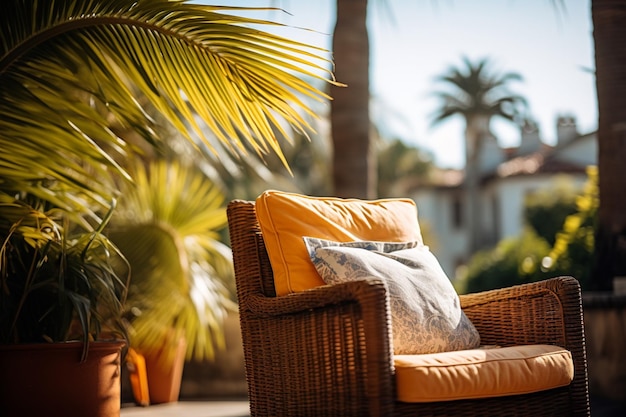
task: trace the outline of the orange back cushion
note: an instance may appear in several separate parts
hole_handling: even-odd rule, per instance
[[[324,281],[317,272],[311,261],[302,237],[307,236],[342,242],[365,240],[393,242],[422,241],[418,220],[416,203],[412,200],[399,198],[372,200],[344,199],[329,197],[314,197],[279,191],[269,190],[260,195],[256,201],[256,212],[274,274],[275,287],[277,295],[283,295],[323,285]]]

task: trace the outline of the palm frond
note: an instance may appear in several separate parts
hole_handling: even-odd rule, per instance
[[[328,96],[304,80],[306,76],[334,84],[325,51],[260,30],[259,26],[272,26],[276,23],[226,14],[236,8],[197,5],[184,0],[118,0],[96,1],[60,0],[5,0],[0,5],[0,146],[0,188],[26,190],[48,198],[37,184],[50,178],[104,205],[116,195],[115,187],[104,179],[106,170],[114,170],[128,177],[119,163],[131,152],[127,139],[119,137],[109,128],[113,122],[133,129],[155,144],[159,141],[158,133],[153,131],[144,105],[136,99],[139,93],[193,143],[200,137],[206,148],[216,151],[208,137],[214,134],[225,147],[245,152],[245,142],[258,154],[274,152],[286,163],[274,128],[280,129],[279,119],[284,119],[300,132],[311,132],[311,127],[298,110],[313,114],[306,100],[326,101]],[[197,121],[198,116],[209,129],[208,133]]]

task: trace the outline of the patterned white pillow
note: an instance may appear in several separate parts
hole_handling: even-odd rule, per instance
[[[461,309],[458,295],[436,258],[430,251],[428,247],[418,242],[383,242],[361,241],[343,243],[304,236],[304,241],[314,266],[327,285],[362,279],[368,277],[376,277],[386,282],[388,287],[392,320],[393,349],[395,354],[413,354],[432,353],[476,348],[480,345],[480,337],[476,329]]]

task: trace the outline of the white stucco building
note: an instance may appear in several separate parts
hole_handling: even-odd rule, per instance
[[[533,123],[527,123],[521,130],[521,139],[519,147],[506,149],[499,147],[496,138],[488,138],[481,159],[481,183],[480,191],[481,207],[480,242],[482,247],[490,248],[502,239],[519,235],[523,226],[524,201],[527,194],[551,186],[564,177],[580,188],[586,180],[586,166],[597,164],[597,141],[595,132],[581,135],[577,130],[575,118],[569,117],[558,117],[557,124],[558,139],[554,146],[547,145],[541,141],[538,129]],[[457,267],[467,262],[471,255],[468,249],[468,237],[464,211],[465,207],[463,181],[465,176],[463,170],[440,170],[428,184],[422,184],[411,192],[411,196],[417,203],[420,223],[434,239],[432,249],[446,272],[451,278],[455,276]]]

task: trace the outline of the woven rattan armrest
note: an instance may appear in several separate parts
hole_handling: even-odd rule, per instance
[[[310,361],[301,356],[303,363],[310,367],[304,375],[326,374],[326,378],[345,380],[343,389],[354,390],[353,398],[355,410],[361,407],[379,410],[392,410],[395,385],[392,354],[389,341],[391,329],[389,304],[386,285],[379,279],[365,279],[356,281],[323,286],[300,292],[278,297],[267,297],[260,294],[247,296],[244,304],[239,307],[245,309],[246,320],[264,320],[275,325],[266,327],[271,334],[263,335],[275,343],[289,346],[290,352],[298,352],[302,355],[311,355],[319,350],[320,335],[325,342],[332,341],[333,349],[327,349],[322,356]],[[364,374],[368,378],[355,378],[354,382],[365,386],[349,388],[345,372],[354,372],[346,362],[346,354],[358,364],[357,369],[364,365]],[[315,330],[315,323],[324,325]]]
[[[582,316],[580,288],[577,280],[571,277],[560,277],[547,280],[461,296],[461,304],[464,311],[480,332],[482,343],[500,345],[533,344],[539,343],[559,345],[568,349],[580,344]]]

